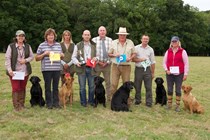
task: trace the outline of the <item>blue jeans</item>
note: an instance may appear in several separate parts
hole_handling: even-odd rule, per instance
[[[47,107],[55,107],[59,106],[58,90],[59,81],[60,77],[60,71],[44,71],[42,72],[45,83],[45,98]],[[51,91],[51,82],[53,87]]]
[[[87,105],[86,89],[86,78],[88,81],[88,103],[92,105],[94,105],[94,79],[95,75],[94,77],[91,73],[91,68],[86,67],[85,70],[85,74],[80,74],[78,75],[78,79],[80,87],[80,101],[81,105]]]

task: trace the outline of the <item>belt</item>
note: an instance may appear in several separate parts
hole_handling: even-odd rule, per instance
[[[120,65],[113,63],[114,65],[121,66],[132,66],[128,64],[129,65],[125,65],[119,64]]]
[[[143,68],[145,67],[140,67],[136,66],[136,68]]]
[[[91,68],[93,67],[87,66],[85,67],[87,68]]]

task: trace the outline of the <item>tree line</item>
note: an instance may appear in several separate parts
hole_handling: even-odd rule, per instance
[[[55,29],[57,34],[58,34],[57,41],[60,41],[62,32],[67,29],[71,31],[73,36],[73,41],[77,44],[81,39],[82,32],[86,29],[90,30],[92,37],[97,36],[98,27],[102,25],[107,28],[108,36],[114,39],[116,39],[119,27],[126,27],[130,34],[128,38],[132,39],[135,45],[139,44],[140,42],[141,35],[146,34],[150,36],[150,44],[154,49],[156,55],[162,55],[169,46],[171,37],[175,35],[179,36],[182,44],[182,47],[186,49],[189,55],[209,55],[210,49],[210,11],[199,12],[198,9],[189,5],[184,5],[182,0],[17,0],[0,0],[0,38],[1,51],[4,51],[15,36],[15,31],[21,29],[25,31],[28,42],[32,47],[35,53],[39,44],[44,41],[44,33],[46,29],[50,27]]]

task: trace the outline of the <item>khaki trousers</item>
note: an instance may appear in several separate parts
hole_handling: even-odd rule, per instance
[[[131,65],[118,65],[113,63],[112,68],[112,74],[111,78],[112,76],[111,85],[111,95],[113,95],[116,91],[117,90],[120,77],[122,77],[122,81],[123,83],[127,81],[130,81]]]

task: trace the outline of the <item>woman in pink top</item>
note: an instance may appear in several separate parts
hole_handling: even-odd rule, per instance
[[[175,84],[176,102],[176,106],[175,111],[178,112],[180,111],[180,107],[181,93],[181,88],[182,82],[186,80],[188,75],[189,67],[188,56],[185,50],[181,47],[181,43],[178,36],[173,36],[171,40],[170,46],[169,48],[166,52],[164,56],[163,62],[163,66],[166,73],[167,86],[168,98],[168,104],[167,109],[171,109],[172,107],[173,91],[173,87]]]
[[[14,43],[9,44],[5,56],[6,60],[5,63],[7,74],[9,77],[11,82],[12,88],[12,97],[13,105],[15,110],[18,111],[22,110],[24,108],[25,98],[26,86],[29,75],[32,73],[30,62],[33,60],[34,56],[30,45],[26,43],[25,35],[24,31],[20,30],[19,29],[16,33],[16,37],[14,39]],[[19,73],[23,76],[17,77],[15,78],[15,74],[17,76],[17,73]]]

